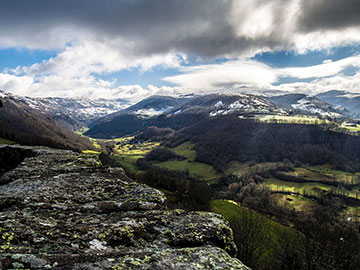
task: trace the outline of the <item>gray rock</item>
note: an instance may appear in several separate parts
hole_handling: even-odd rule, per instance
[[[165,206],[166,198],[162,192],[142,184],[135,183],[120,170],[103,168],[96,155],[86,155],[68,151],[37,147],[16,147],[33,151],[35,155],[25,158],[17,168],[0,175],[0,183],[6,183],[0,187],[0,265],[5,269],[166,269],[249,269],[238,260],[231,257],[236,251],[231,230],[228,223],[218,214],[203,212],[186,212],[182,210],[167,210]]]

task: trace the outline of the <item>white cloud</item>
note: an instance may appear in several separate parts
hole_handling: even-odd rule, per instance
[[[172,67],[178,67],[185,57],[173,53],[146,55],[139,57],[132,54],[131,50],[120,50],[113,47],[111,43],[107,44],[93,41],[85,43],[77,43],[70,46],[56,56],[30,66],[20,66],[5,73],[0,73],[0,88],[18,94],[30,96],[49,96],[72,97],[83,96],[97,98],[101,97],[108,98],[124,98],[129,100],[140,99],[156,93],[171,93],[174,89],[160,88],[150,86],[145,89],[137,85],[123,86],[118,87],[117,79],[102,80],[102,75],[126,69],[137,69],[143,72],[150,70],[155,66]]]
[[[219,88],[223,86],[228,87],[235,84],[245,84],[249,87],[256,87],[267,88],[273,83],[277,81],[277,75],[275,70],[264,64],[255,61],[247,60],[236,60],[220,64],[204,65],[200,66],[184,67],[180,69],[184,74],[167,77],[162,80],[179,85],[183,88],[186,88],[196,90],[211,90]]]
[[[360,87],[359,89],[360,81],[360,72],[358,72],[352,76],[338,75],[333,77],[323,78],[317,79],[310,82],[298,82],[283,84],[279,86],[272,88],[279,90],[292,92],[303,93],[314,95],[323,92],[333,90],[344,90],[355,93],[360,93]]]
[[[300,79],[311,78],[318,78],[330,76],[334,76],[342,71],[347,67],[351,66],[356,67],[360,67],[360,56],[355,56],[349,57],[336,61],[326,60],[322,64],[306,67],[301,67],[285,68],[280,70],[282,77],[291,77]]]
[[[346,76],[343,74],[345,69],[349,67],[360,68],[360,55],[358,55],[335,61],[325,61],[321,64],[307,67],[279,68],[275,68],[259,62],[247,60],[234,60],[222,64],[197,66],[193,67],[184,67],[180,69],[183,74],[164,78],[165,81],[170,82],[186,89],[205,91],[213,91],[217,89],[223,91],[227,89],[243,87],[261,89],[275,89],[284,91],[305,92],[309,93],[314,92],[318,92],[336,89],[358,91],[358,82],[359,72],[352,76]],[[295,80],[300,79],[317,79],[307,83],[303,82],[298,82],[283,84],[279,86],[273,86],[283,77],[289,77]]]

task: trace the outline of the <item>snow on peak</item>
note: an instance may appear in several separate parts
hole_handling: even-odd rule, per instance
[[[224,106],[223,102],[222,101],[218,101],[214,106],[216,108],[218,108]]]

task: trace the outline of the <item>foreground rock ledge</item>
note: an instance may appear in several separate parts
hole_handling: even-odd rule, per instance
[[[8,168],[17,167],[0,175],[0,269],[178,269],[249,269],[238,260],[230,256],[236,251],[231,230],[227,222],[218,214],[203,212],[187,212],[180,210],[169,211],[164,206],[166,199],[163,193],[155,189],[134,182],[118,169],[106,169],[102,167],[96,155],[86,155],[68,151],[37,147],[6,146],[0,148],[0,156],[8,155],[16,157],[17,165],[9,164]]]

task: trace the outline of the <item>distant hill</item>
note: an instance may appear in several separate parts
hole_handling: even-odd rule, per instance
[[[336,106],[341,106],[345,108],[351,112],[357,115],[357,117],[360,117],[360,94],[356,94],[344,91],[333,90],[331,91],[326,92],[316,95],[317,98],[330,104]]]
[[[92,144],[88,138],[82,137],[64,128],[53,119],[51,117],[39,112],[22,102],[10,96],[4,97],[3,95],[0,99],[3,105],[0,109],[0,136],[18,143],[28,145],[41,145],[64,149],[70,149],[78,151],[93,148]]]
[[[279,106],[282,106],[297,113],[305,114],[316,115],[323,117],[340,118],[348,116],[351,116],[351,113],[347,110],[337,105],[330,104],[324,101],[317,97],[312,96],[308,96],[304,94],[285,94],[287,95],[275,96],[266,98]]]
[[[16,95],[0,91],[0,96],[6,96],[11,97],[19,103],[26,105],[37,111],[45,114],[56,120],[60,124],[68,129],[75,130],[88,126],[93,121],[98,118],[119,111],[130,105],[127,101],[120,99],[111,100],[103,99],[99,99],[95,100],[86,98],[61,98],[57,97],[35,98]]]
[[[144,129],[150,126],[156,126],[162,128],[171,128],[177,130],[196,123],[205,118],[229,114],[282,114],[287,112],[278,107],[271,102],[258,96],[250,95],[223,95],[211,94],[213,95],[196,96],[188,98],[175,98],[155,96],[142,101],[133,106],[114,114],[105,117],[100,120],[84,134],[92,137],[101,138],[105,138],[118,137],[135,133]]]

